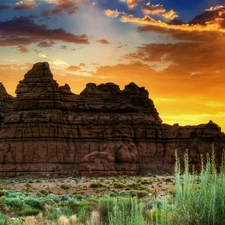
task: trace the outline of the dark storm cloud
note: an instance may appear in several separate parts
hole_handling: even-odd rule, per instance
[[[88,38],[85,34],[81,35],[76,35],[68,32],[64,29],[61,28],[57,29],[49,29],[46,25],[42,25],[36,24],[32,17],[25,17],[15,17],[10,20],[4,21],[0,21],[0,46],[5,46],[26,45],[31,44],[37,42],[42,42],[40,43],[51,41],[49,42],[55,41],[59,41],[77,44],[89,44]]]

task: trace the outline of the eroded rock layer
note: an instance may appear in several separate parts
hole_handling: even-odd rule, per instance
[[[131,175],[153,173],[163,173],[173,171],[175,159],[175,148],[181,157],[188,148],[191,163],[198,167],[200,166],[200,155],[212,151],[212,144],[218,157],[225,148],[225,136],[217,125],[212,122],[197,126],[183,126],[163,124],[152,101],[148,96],[148,91],[131,82],[123,91],[116,84],[110,83],[98,85],[89,83],[79,96],[71,92],[68,84],[59,87],[50,70],[48,63],[37,63],[25,75],[23,80],[18,85],[16,91],[17,96],[14,100],[11,96],[6,95],[6,91],[0,91],[2,101],[5,109],[1,111],[0,150],[0,176],[15,176],[20,174],[33,173],[64,175],[102,176],[109,175],[119,175],[126,174]]]

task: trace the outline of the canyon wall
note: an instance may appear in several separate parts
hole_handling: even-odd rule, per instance
[[[91,83],[87,84],[85,89],[78,95],[72,93],[68,84],[60,87],[54,79],[47,62],[34,64],[32,69],[25,74],[24,78],[17,86],[15,98],[7,94],[4,87],[0,83],[0,123],[1,127],[0,134],[0,177],[36,173],[47,175],[68,176],[75,176],[79,175],[86,176],[134,175],[152,173],[160,174],[174,171],[175,155],[175,149],[181,158],[188,149],[190,162],[198,169],[201,165],[201,156],[211,152],[213,147],[219,159],[225,146],[225,135],[217,125],[211,121],[209,123],[196,126],[184,126],[163,124],[147,90],[132,83],[128,84],[122,91],[117,84],[109,83],[98,85]]]

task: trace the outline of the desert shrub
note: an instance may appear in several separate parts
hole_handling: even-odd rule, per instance
[[[169,183],[173,183],[173,182],[172,178],[167,178],[166,177],[165,182]]]
[[[140,184],[136,183],[131,183],[133,184],[129,184],[129,188],[136,189],[140,187]]]
[[[141,190],[137,191],[136,190],[136,194],[137,198],[143,198],[148,196],[149,195],[148,191],[142,190],[144,191],[139,191]]]
[[[32,197],[27,197],[26,199],[25,197],[24,203],[25,201],[26,205],[30,206],[31,208],[40,210],[44,210],[44,202],[36,198]]]
[[[152,200],[148,202],[147,201],[146,208],[149,209],[157,208],[160,209],[161,208],[163,203],[162,202],[162,201],[155,199],[156,200]]]
[[[0,197],[1,197],[5,195],[7,191],[5,190],[0,190]]]
[[[21,199],[18,197],[14,198],[6,198],[6,205],[12,210],[20,210],[24,208],[25,207],[25,203],[24,203],[23,199]]]
[[[60,209],[53,206],[48,207],[46,208],[47,210],[46,216],[47,214],[47,219],[53,221],[57,221],[61,214],[60,213]]]
[[[123,190],[125,191],[120,191],[118,194],[119,196],[124,197],[132,197],[136,196],[136,191],[134,190]]]
[[[109,211],[113,209],[116,203],[117,202],[113,200],[116,199],[116,198],[105,195],[106,196],[101,197],[98,203],[98,209],[102,223],[104,224],[108,224],[109,223],[108,219],[109,215]]]
[[[0,200],[0,213],[5,213],[6,211],[7,206],[6,205],[6,198],[5,197],[1,197]]]
[[[116,201],[113,208],[109,211],[108,217],[109,225],[121,224],[126,225],[135,225],[140,224],[138,225],[143,225],[145,224],[144,220],[143,213],[144,204],[137,201],[137,198],[119,198],[113,200]]]
[[[35,209],[28,208],[23,210],[22,210],[17,213],[18,216],[28,216],[37,215],[41,212],[39,210]]]
[[[111,192],[107,194],[111,197],[115,197],[119,194],[116,192]]]
[[[83,198],[83,196],[79,194],[75,193],[74,194],[73,196],[76,200],[81,201]]]
[[[40,190],[38,193],[39,196],[46,196],[50,193],[46,190]]]
[[[145,180],[142,180],[140,183],[143,185],[149,184],[149,181]]]
[[[114,188],[121,188],[125,187],[125,185],[121,183],[115,183],[113,184]]]
[[[52,194],[48,195],[47,197],[43,198],[42,203],[43,201],[43,205],[44,204],[54,205],[60,202],[60,198],[56,195]]]
[[[133,197],[128,197],[126,198],[122,197],[118,198],[114,198],[109,196],[103,196],[99,201],[99,210],[101,222],[104,224],[113,225],[117,224],[130,225],[134,225],[138,224],[140,225],[144,225],[144,221],[143,212],[144,204],[140,202],[138,202],[137,198]]]
[[[71,185],[69,184],[63,184],[59,186],[62,187],[60,188],[67,190],[71,188]]]
[[[176,170],[176,192],[173,212],[172,223],[177,222],[175,223],[186,225],[196,224],[197,225],[219,225],[224,224],[225,218],[225,156],[223,155],[220,171],[217,170],[216,166],[214,153],[212,153],[211,157],[207,156],[207,159],[205,165],[202,159],[202,167],[201,171],[199,175],[199,181],[195,178],[197,174],[189,173],[189,168],[188,155],[186,154],[184,158],[185,165],[185,169],[183,175],[182,173],[183,180],[181,180],[180,173],[180,163],[177,157]]]
[[[10,219],[7,215],[0,213],[0,224],[3,225],[9,225],[10,223]]]
[[[104,186],[104,185],[98,182],[99,183],[91,183],[90,186],[92,188],[99,188]]]
[[[70,223],[68,218],[64,216],[60,216],[58,220],[58,223],[56,224],[61,225],[69,225]]]

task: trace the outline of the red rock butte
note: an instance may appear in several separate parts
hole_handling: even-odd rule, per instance
[[[13,176],[24,174],[40,174],[52,176],[74,176],[78,175],[91,176],[144,175],[150,173],[156,173],[160,174],[174,171],[175,155],[175,149],[181,158],[188,149],[190,163],[199,169],[201,165],[201,155],[212,152],[212,144],[214,147],[216,155],[219,159],[225,146],[225,135],[217,125],[211,121],[209,123],[196,126],[184,126],[163,124],[153,102],[149,97],[148,91],[132,82],[121,91],[118,85],[111,83],[97,85],[89,82],[79,96],[71,92],[69,85],[59,86],[54,79],[47,62],[35,63],[33,68],[25,74],[24,78],[17,86],[15,99],[7,93],[4,87],[0,82],[0,177]]]

